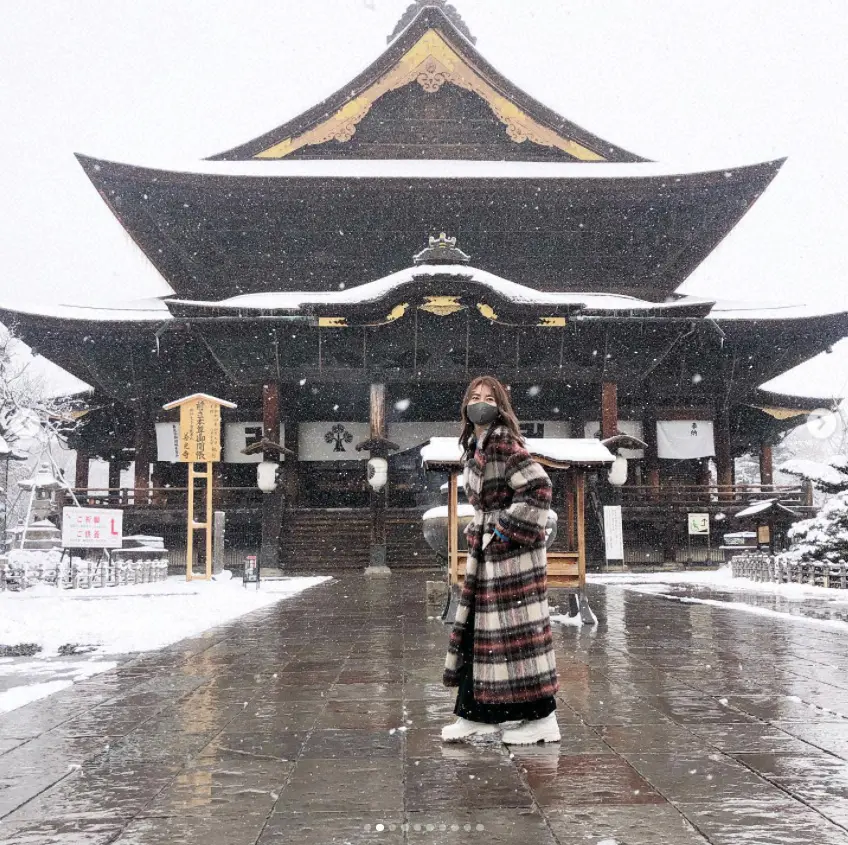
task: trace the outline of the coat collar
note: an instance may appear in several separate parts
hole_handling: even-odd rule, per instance
[[[496,420],[490,426],[483,436],[479,446],[480,450],[484,450],[488,442],[492,435],[502,435],[509,432],[509,429],[504,425]]]

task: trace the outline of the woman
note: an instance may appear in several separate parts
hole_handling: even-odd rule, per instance
[[[506,388],[492,376],[475,377],[467,389],[462,405],[465,492],[475,517],[466,530],[468,545],[466,573],[445,663],[444,685],[459,688],[455,709],[458,721],[442,729],[443,741],[457,741],[471,736],[497,733],[501,722],[521,720],[521,725],[503,731],[502,741],[510,745],[560,740],[555,713],[558,686],[546,590],[546,526],[552,490],[548,475],[527,451]]]

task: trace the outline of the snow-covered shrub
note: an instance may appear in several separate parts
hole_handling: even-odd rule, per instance
[[[780,469],[787,473],[811,481],[818,490],[829,496],[815,517],[797,522],[787,531],[792,546],[781,558],[800,562],[817,561],[835,563],[848,560],[848,456],[836,455],[823,462],[801,459],[793,459],[785,462]]]
[[[787,555],[802,561],[820,561],[834,563],[848,560],[848,488],[830,497],[815,517],[797,522],[787,532],[792,545]]]

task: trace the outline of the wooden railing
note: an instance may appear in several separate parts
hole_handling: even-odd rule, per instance
[[[647,485],[626,485],[618,489],[617,502],[626,507],[666,507],[679,510],[691,509],[695,507],[718,508],[737,507],[742,508],[753,500],[771,498],[777,498],[786,506],[812,507],[812,488],[807,485],[744,484],[724,485],[667,485],[658,487]]]
[[[94,506],[141,509],[177,510],[186,508],[188,487],[153,487],[144,489],[120,488],[74,488],[74,492],[81,506]],[[261,491],[256,487],[221,487],[214,489],[215,505],[224,509],[253,509],[261,507]],[[71,496],[67,494],[65,504],[72,504]]]

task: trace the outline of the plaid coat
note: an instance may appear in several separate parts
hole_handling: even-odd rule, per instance
[[[446,657],[443,681],[446,687],[458,686],[462,639],[466,629],[470,609],[474,607],[473,675],[475,700],[492,704],[506,704],[532,701],[556,693],[558,687],[546,589],[546,525],[552,494],[550,478],[507,427],[495,424],[466,461],[464,476],[466,495],[476,514],[467,529],[468,551],[466,574]],[[496,528],[510,540],[504,543],[495,538],[482,550],[483,535]]]

